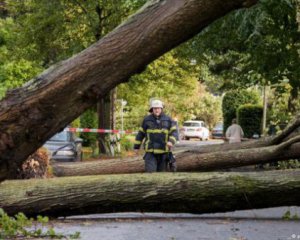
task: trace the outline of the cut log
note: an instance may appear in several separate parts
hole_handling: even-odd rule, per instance
[[[204,153],[195,152],[190,150],[180,153],[176,155],[177,163],[177,171],[208,171],[238,167],[251,165],[268,163],[281,160],[286,160],[298,158],[300,157],[300,143],[293,143],[299,140],[299,136],[281,144],[267,147],[246,149]],[[56,163],[52,165],[54,176],[76,176],[106,174],[129,173],[133,173],[144,172],[144,162],[140,157],[133,158],[105,160],[77,163]]]
[[[113,175],[57,178],[44,180],[10,180],[2,182],[0,186],[0,206],[11,215],[20,212],[30,215],[42,214],[49,216],[63,216],[94,213],[129,212],[135,211],[149,212],[204,213],[223,212],[236,210],[294,205],[299,206],[300,202],[300,170],[287,170],[283,171],[269,171],[261,173],[218,173],[214,172],[208,173],[165,173],[143,174]]]
[[[12,91],[0,102],[0,181],[6,178],[15,176],[16,169],[21,166],[22,162],[48,139],[63,128],[96,102],[97,98],[102,97],[117,85],[128,80],[130,76],[144,69],[146,65],[161,55],[198,33],[212,22],[233,10],[255,4],[258,0],[170,0],[158,1],[154,0],[148,2],[140,11],[95,44],[77,55],[50,68],[37,77],[20,88]]]

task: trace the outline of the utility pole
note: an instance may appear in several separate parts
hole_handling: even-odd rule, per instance
[[[265,135],[266,126],[267,112],[267,106],[268,96],[267,98],[268,89],[269,87],[265,85],[263,87],[263,112],[262,127],[262,135]]]

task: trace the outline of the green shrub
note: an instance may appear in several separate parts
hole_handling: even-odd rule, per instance
[[[132,150],[133,148],[134,143],[130,136],[124,136],[126,137],[122,137],[120,141],[121,147],[121,152],[128,151]]]
[[[0,208],[0,239],[28,239],[37,238],[42,239],[40,238],[50,239],[48,238],[55,239],[76,239],[80,238],[80,233],[76,232],[75,234],[65,235],[56,232],[52,227],[48,228],[46,226],[49,220],[48,217],[37,216],[36,220],[27,218],[23,213],[17,213],[14,217],[10,217],[4,210]]]
[[[233,118],[237,118],[237,110],[241,105],[246,104],[258,104],[259,102],[259,95],[254,91],[243,90],[235,90],[227,92],[224,97],[222,103],[222,107],[224,126],[224,133],[231,124],[231,122]]]
[[[259,105],[247,104],[243,105],[242,105],[238,108],[237,113],[238,122],[242,128],[244,132],[245,137],[250,138],[255,134],[261,135],[261,130],[263,111],[263,107]]]

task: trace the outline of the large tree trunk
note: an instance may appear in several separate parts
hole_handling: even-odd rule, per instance
[[[235,210],[294,205],[300,205],[300,170],[286,171],[268,171],[263,174],[259,173],[180,173],[112,175],[61,178],[42,180],[13,180],[1,182],[0,191],[0,206],[10,214],[22,212],[28,215],[45,214],[49,216],[62,216],[93,213],[144,211],[151,212],[166,212],[203,213],[222,212]]]
[[[280,160],[288,160],[300,157],[300,136],[298,136],[280,144],[267,147],[245,149],[213,152],[209,153],[200,153],[196,151],[187,150],[176,155],[178,171],[208,171],[245,166],[268,163]],[[133,158],[105,160],[77,163],[56,163],[52,165],[53,173],[57,176],[76,176],[104,174],[133,173],[144,172],[144,162],[140,157]]]
[[[164,53],[195,35],[215,20],[235,9],[249,6],[257,2],[257,0],[165,0],[148,2],[140,11],[99,41],[77,55],[50,68],[34,79],[23,86],[8,93],[6,98],[0,102],[0,181],[4,179],[15,175],[15,171],[27,157],[58,131],[62,130],[66,125],[95,103],[98,98],[104,96],[117,85],[128,80],[130,76],[144,69],[146,65]]]

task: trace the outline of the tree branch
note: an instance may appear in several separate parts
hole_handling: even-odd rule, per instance
[[[300,126],[300,114],[298,114],[291,123],[289,123],[287,127],[279,134],[274,137],[271,141],[271,144],[274,145],[281,143],[285,138],[286,138],[295,130]]]
[[[276,147],[275,152],[277,152],[277,153],[284,150],[285,149],[289,147],[293,144],[299,142],[300,142],[300,135],[297,135],[297,136],[290,139],[280,144]]]

